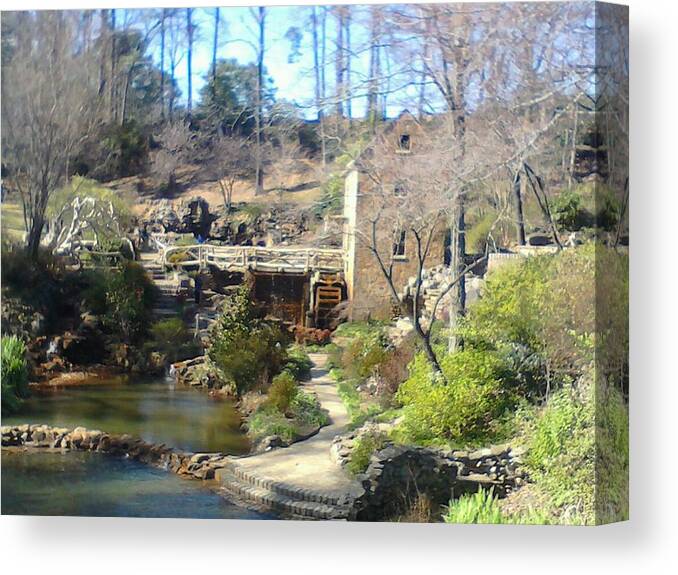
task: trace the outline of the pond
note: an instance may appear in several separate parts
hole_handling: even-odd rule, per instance
[[[2,450],[2,514],[17,515],[184,518],[221,519],[265,519],[273,517],[246,510],[229,502],[198,481],[184,479],[163,470],[127,459],[89,452],[56,453],[52,452],[17,452]]]
[[[247,439],[240,427],[240,416],[231,401],[214,398],[201,391],[175,385],[173,381],[160,378],[148,380],[129,378],[113,378],[102,382],[59,389],[37,389],[23,405],[20,411],[12,416],[2,418],[2,425],[32,423],[68,427],[82,426],[89,429],[97,429],[114,434],[126,433],[153,443],[164,443],[169,447],[190,451],[224,452],[230,454],[245,454],[249,448]]]

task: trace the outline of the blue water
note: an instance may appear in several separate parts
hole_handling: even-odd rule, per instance
[[[141,463],[97,453],[83,452],[56,453],[52,452],[15,452],[2,450],[1,512],[7,515],[185,518],[220,519],[266,519],[271,517],[236,506],[209,489],[206,485],[198,481],[181,478],[171,473]]]

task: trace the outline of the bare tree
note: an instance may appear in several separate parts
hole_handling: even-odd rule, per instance
[[[254,166],[252,160],[253,156],[250,143],[247,139],[236,136],[222,136],[217,138],[213,145],[213,149],[209,164],[209,172],[218,182],[222,196],[225,212],[231,213],[233,193],[237,181],[251,176]]]
[[[98,111],[98,61],[92,52],[76,52],[73,47],[77,33],[77,14],[66,12],[36,12],[24,17],[13,54],[3,65],[2,100],[2,135],[3,161],[12,167],[8,179],[20,192],[27,235],[27,247],[29,256],[36,259],[45,223],[45,213],[50,196],[69,176],[69,162],[91,128]]]
[[[167,191],[170,195],[176,192],[177,188],[176,172],[179,167],[193,158],[195,135],[191,130],[188,122],[177,122],[173,124],[167,124],[156,137],[161,146],[153,155],[153,171],[167,182]]]

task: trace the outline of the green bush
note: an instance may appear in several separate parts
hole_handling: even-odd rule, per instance
[[[507,410],[516,404],[517,398],[512,381],[512,375],[498,356],[488,352],[468,349],[446,356],[441,362],[444,378],[436,377],[423,353],[418,354],[412,365],[410,376],[397,392],[396,397],[404,405],[403,414],[404,418],[399,431],[409,440],[421,443],[437,443],[470,444],[498,439],[504,432],[503,425]]]
[[[272,325],[257,317],[247,287],[243,286],[225,302],[222,313],[212,331],[208,353],[209,357],[218,370],[220,376],[226,384],[234,385],[236,390],[240,393],[268,384],[272,377],[281,372],[287,358],[283,333],[277,326]]]
[[[443,518],[444,522],[455,524],[548,524],[551,522],[546,515],[541,512],[531,510],[525,513],[510,515],[504,514],[497,500],[492,491],[480,489],[477,493],[470,495],[464,495],[458,499],[450,502],[448,509]]]
[[[374,431],[376,432],[366,432],[357,439],[351,453],[350,460],[346,468],[354,475],[363,473],[367,470],[372,454],[386,446],[388,439],[386,433]]]
[[[2,337],[0,346],[1,364],[1,378],[2,414],[9,414],[17,411],[21,404],[21,400],[29,395],[28,380],[28,371],[26,357],[26,346],[19,338],[12,336]]]
[[[271,407],[264,407],[259,409],[250,416],[247,423],[248,433],[254,440],[273,435],[277,435],[286,442],[292,442],[298,433],[293,421],[287,418],[279,411]]]
[[[343,351],[341,359],[341,365],[349,378],[354,378],[365,379],[373,375],[378,368],[388,357],[388,350],[387,352],[388,341],[385,335],[381,329],[377,329],[364,334],[357,335],[353,337]]]
[[[248,433],[253,439],[258,439],[272,435],[277,435],[289,443],[295,440],[301,435],[309,432],[309,427],[326,425],[330,422],[326,411],[322,409],[316,397],[300,391],[292,380],[293,388],[288,380],[285,384],[285,392],[272,398],[270,392],[267,400],[247,419]],[[286,408],[283,404],[284,412],[278,408],[276,398],[282,396],[286,400],[292,395]],[[288,378],[289,374],[282,374],[277,381],[282,381]],[[289,392],[293,389],[293,394]]]
[[[293,376],[287,372],[282,372],[274,377],[268,392],[267,403],[283,414],[287,414],[292,403],[298,392],[298,385]]]
[[[582,216],[583,206],[582,208],[583,200],[581,195],[574,191],[568,190],[563,192],[551,201],[551,210],[554,221],[560,230],[574,230],[579,229]]]
[[[189,331],[184,322],[181,318],[176,317],[162,320],[154,323],[150,330],[151,340],[150,344],[151,348],[163,354],[167,359],[171,363],[182,360],[197,354],[198,350],[198,346],[194,341]]]
[[[559,516],[562,523],[580,523],[591,524],[628,518],[628,410],[619,391],[600,382],[596,391],[591,376],[587,375],[577,387],[567,386],[554,393],[540,412],[528,435],[529,440],[526,461],[530,475],[546,499],[546,507]]]
[[[138,343],[146,334],[151,321],[153,305],[157,296],[157,289],[143,267],[135,262],[125,261],[119,270],[113,270],[92,272],[87,275],[89,285],[84,294],[86,304],[93,313],[102,316],[104,325],[117,338],[127,343]]]
[[[295,380],[302,380],[307,379],[310,375],[313,364],[305,350],[299,346],[293,345],[287,348],[287,359],[283,369],[291,374]]]
[[[466,242],[467,250],[471,253],[484,253],[486,248],[487,240],[489,234],[496,220],[496,213],[487,213],[471,226],[466,232]]]

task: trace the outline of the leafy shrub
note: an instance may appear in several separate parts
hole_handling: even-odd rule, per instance
[[[250,416],[247,423],[248,433],[254,440],[273,435],[277,435],[286,442],[292,442],[296,436],[296,428],[293,421],[285,417],[282,413],[275,409],[270,407],[262,407]]]
[[[314,425],[323,426],[329,424],[329,417],[326,410],[322,409],[319,400],[313,395],[299,391],[294,397],[291,403],[291,411],[294,418],[298,423],[305,426]]]
[[[503,431],[500,424],[508,409],[515,405],[517,398],[512,383],[512,375],[499,357],[485,351],[465,350],[447,356],[442,360],[441,365],[445,379],[435,376],[424,354],[419,353],[412,364],[410,377],[399,389],[396,397],[404,406],[403,413],[404,417],[400,431],[407,438],[416,442],[465,444],[496,439]]]
[[[290,346],[287,350],[287,359],[283,369],[292,375],[295,380],[303,380],[309,378],[313,363],[304,349],[298,346]]]
[[[78,316],[83,280],[81,274],[66,267],[63,259],[46,250],[41,249],[36,260],[29,257],[23,245],[3,242],[2,249],[1,281],[4,295],[17,299],[23,304],[42,314],[46,320],[46,332],[61,331],[66,323]]]
[[[14,336],[2,337],[0,345],[1,367],[0,372],[2,404],[2,414],[8,414],[17,411],[21,404],[21,400],[29,395],[28,380],[28,371],[26,357],[26,347],[22,340]]]
[[[275,392],[272,398],[270,391],[268,398],[248,419],[248,433],[252,438],[257,439],[272,435],[277,435],[286,442],[290,443],[295,440],[303,433],[307,433],[310,426],[325,426],[329,421],[327,412],[322,409],[316,397],[299,390],[294,383],[287,380],[284,384],[285,388],[281,393]],[[280,411],[277,399],[282,397],[286,400],[292,395],[286,408],[283,404],[284,411]],[[279,378],[288,379],[288,374],[281,374]],[[283,386],[280,382],[277,386]]]
[[[628,518],[628,410],[619,391],[600,382],[595,393],[592,376],[588,375],[578,385],[565,387],[554,393],[539,414],[528,436],[530,440],[526,461],[531,476],[546,497],[548,507],[565,523],[572,522],[589,524]]]
[[[152,339],[150,343],[153,348],[166,356],[168,361],[172,363],[188,358],[193,354],[197,354],[197,347],[194,343],[190,333],[184,322],[181,318],[169,318],[156,322],[150,329]]]
[[[267,402],[278,411],[284,414],[288,412],[291,404],[298,392],[298,386],[293,376],[287,372],[282,372],[273,378],[271,385],[268,391],[268,395]]]
[[[348,377],[364,379],[374,374],[379,365],[385,361],[388,355],[387,349],[388,343],[387,339],[382,330],[373,330],[365,334],[354,336],[344,349],[341,359],[341,364]]]
[[[89,309],[94,313],[103,317],[103,323],[114,336],[127,343],[138,343],[147,332],[152,315],[152,310],[157,294],[157,289],[142,266],[134,262],[126,261],[119,270],[100,271],[87,274],[89,286],[85,291],[85,301]]]
[[[554,220],[559,229],[570,230],[575,230],[579,228],[582,217],[582,205],[583,201],[581,195],[571,189],[563,192],[551,201],[551,211]]]
[[[360,436],[356,441],[354,446],[351,452],[351,456],[347,468],[351,473],[355,475],[363,473],[367,470],[372,454],[386,446],[388,439],[385,433],[376,431],[369,431]]]
[[[321,216],[328,214],[335,214],[340,212],[343,206],[344,192],[344,176],[340,173],[336,173],[329,176],[329,178],[322,184],[320,200],[316,203],[316,215]]]
[[[443,517],[444,522],[456,524],[550,524],[549,518],[544,514],[536,511],[513,515],[507,515],[503,513],[498,501],[491,490],[480,489],[477,493],[470,495],[464,495],[455,501],[451,501],[447,511]]]
[[[486,248],[487,240],[489,234],[496,220],[496,213],[487,213],[482,217],[466,231],[466,243],[468,250],[472,253],[484,253]]]
[[[226,301],[221,315],[212,331],[208,354],[210,359],[217,368],[224,383],[234,385],[239,394],[252,389],[258,385],[265,385],[282,370],[286,360],[285,343],[283,335],[278,327],[270,324],[257,317],[246,285],[242,287]]]
[[[592,522],[595,510],[595,498],[594,487],[596,483],[595,464],[595,409],[592,401],[586,401],[573,387],[560,389],[552,395],[536,422],[529,446],[527,461],[531,476],[548,496],[550,506],[556,509],[572,508],[582,515],[587,523]]]

